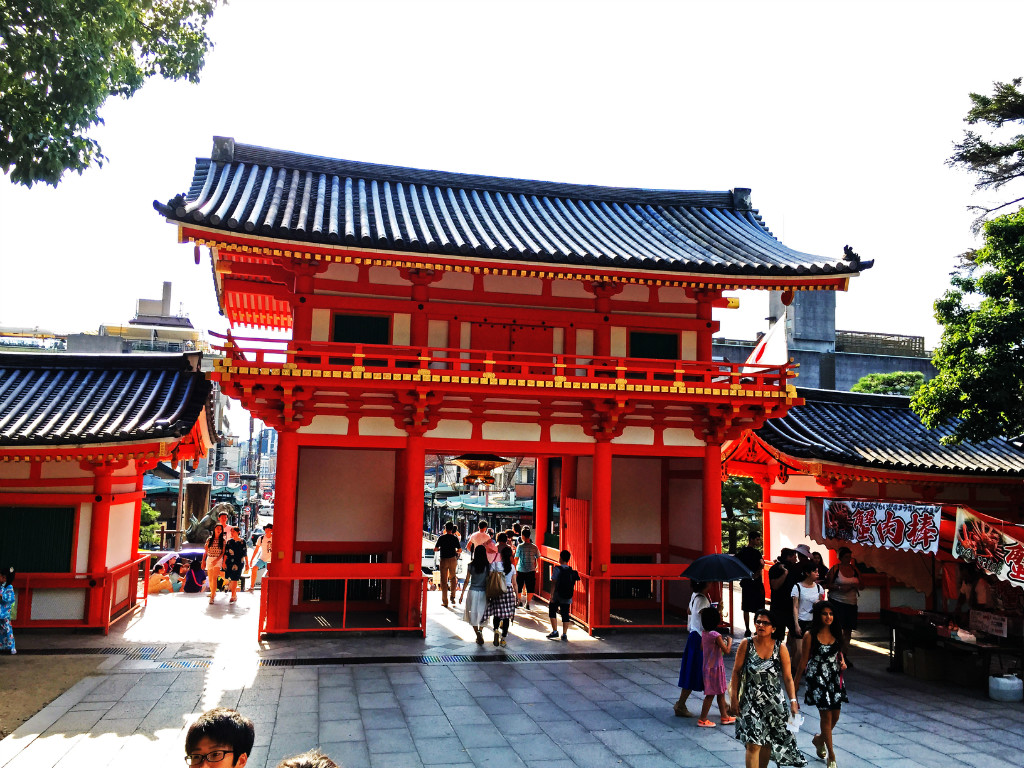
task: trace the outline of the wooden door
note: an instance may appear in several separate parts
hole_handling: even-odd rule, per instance
[[[589,540],[590,518],[590,506],[587,500],[566,497],[565,509],[561,511],[561,527],[560,548],[569,550],[572,556],[571,565],[583,576],[590,572]],[[572,604],[571,614],[589,626],[588,581],[581,579],[575,586]]]

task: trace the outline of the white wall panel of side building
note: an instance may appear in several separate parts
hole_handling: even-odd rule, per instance
[[[106,557],[106,568],[112,568],[130,561],[137,545],[137,534],[134,528],[135,502],[131,503],[112,505],[110,510]]]
[[[299,451],[298,488],[296,507],[296,540],[389,542],[393,537],[395,454],[390,451],[356,450],[304,447]]]

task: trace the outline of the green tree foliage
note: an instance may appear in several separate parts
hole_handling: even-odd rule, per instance
[[[971,93],[970,98],[973,104],[965,120],[970,125],[983,124],[986,128],[986,136],[972,130],[965,131],[964,140],[954,146],[954,153],[948,161],[949,165],[966,169],[977,175],[976,188],[980,190],[998,190],[1013,181],[1024,178],[1024,135],[1018,131],[1024,123],[1024,93],[1020,92],[1021,78],[1016,78],[1008,83],[995,82],[992,95]],[[976,224],[978,228],[989,214],[1023,201],[1024,197],[1018,197],[991,207],[971,206],[981,214]]]
[[[924,373],[916,372],[899,371],[890,373],[874,373],[865,375],[852,387],[851,391],[855,392],[875,394],[910,395],[916,391],[924,382]]]
[[[92,164],[102,165],[105,158],[98,143],[87,135],[91,127],[103,122],[98,112],[109,96],[131,97],[151,76],[198,82],[206,53],[213,47],[205,29],[217,0],[4,0],[0,4],[0,165],[14,182],[30,186],[40,181],[56,186],[66,170],[81,172]]]
[[[734,553],[741,547],[747,544],[751,533],[761,533],[762,517],[760,505],[762,498],[761,488],[753,479],[742,477],[729,477],[722,485],[722,504],[725,515],[723,522],[723,538],[728,540],[727,550]]]
[[[984,223],[984,246],[972,254],[972,260],[952,276],[952,286],[935,305],[936,318],[943,327],[942,339],[933,359],[939,375],[919,388],[912,401],[912,407],[927,427],[934,428],[954,418],[961,419],[945,442],[955,444],[965,440],[975,442],[999,436],[1012,437],[1024,433],[1024,209],[998,217]]]
[[[158,521],[159,515],[159,511],[155,509],[144,500],[141,505],[140,525],[139,534],[139,548],[147,548],[159,544],[157,532],[159,525]]]

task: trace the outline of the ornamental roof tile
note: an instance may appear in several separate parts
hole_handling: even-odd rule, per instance
[[[930,431],[910,408],[910,397],[797,388],[805,404],[791,408],[784,417],[770,420],[755,434],[770,446],[791,457],[807,460],[826,461],[875,469],[946,474],[974,474],[1012,476],[1024,475],[1024,452],[1006,440],[992,439],[982,442],[946,446],[940,440],[953,433],[953,423]]]
[[[517,261],[735,275],[793,277],[855,274],[873,264],[854,255],[825,258],[792,250],[777,241],[750,204],[749,189],[720,192],[656,190],[577,185],[463,174],[332,159],[235,143],[217,138],[212,158],[197,158],[190,191],[154,208],[172,220],[241,234],[396,251],[482,256]]]
[[[191,430],[200,416],[213,387],[203,373],[194,369],[190,359],[198,355],[89,355],[22,353],[0,353],[0,447],[17,447],[142,441],[181,437]]]

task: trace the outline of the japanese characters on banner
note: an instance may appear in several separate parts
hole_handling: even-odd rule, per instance
[[[958,507],[952,553],[958,559],[977,564],[981,569],[1015,585],[1024,587],[1024,544],[1005,534],[969,512],[962,507]]]
[[[938,551],[941,507],[936,505],[924,505],[892,502],[825,499],[823,503],[823,535],[825,539],[842,540],[866,546],[934,554]]]

